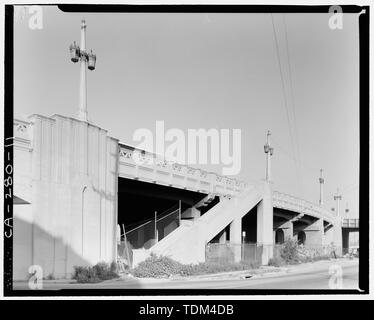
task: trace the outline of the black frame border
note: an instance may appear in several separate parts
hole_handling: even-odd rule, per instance
[[[359,206],[360,230],[359,239],[360,247],[359,270],[359,284],[360,290],[274,290],[232,289],[224,290],[190,289],[186,290],[166,289],[89,289],[59,290],[55,291],[45,290],[12,290],[12,277],[13,237],[7,238],[5,234],[9,229],[4,220],[4,264],[3,292],[4,296],[13,297],[21,297],[36,296],[40,297],[71,296],[145,296],[226,295],[236,296],[247,295],[308,295],[325,294],[329,295],[354,294],[369,294],[369,152],[369,6],[341,5],[343,13],[360,13],[363,9],[366,12],[359,16],[359,83],[360,105],[359,109],[360,117],[360,151]],[[265,13],[328,13],[331,6],[327,5],[200,5],[114,5],[69,4],[37,4],[43,6],[56,6],[64,12],[107,13],[116,13],[147,12],[158,13],[162,12],[175,13]],[[13,70],[13,41],[14,5],[5,5],[5,24],[4,105],[4,179],[13,178],[13,173],[6,170],[8,163],[13,167]],[[13,199],[5,196],[10,189],[4,186],[4,219],[13,218]]]

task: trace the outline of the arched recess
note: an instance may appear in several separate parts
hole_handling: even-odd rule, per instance
[[[277,229],[275,235],[275,243],[278,244],[283,244],[284,242],[284,231],[281,229]]]
[[[306,235],[304,231],[299,231],[297,235],[298,243],[298,244],[302,245],[300,244],[305,244],[306,236]]]

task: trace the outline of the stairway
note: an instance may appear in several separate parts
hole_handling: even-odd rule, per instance
[[[164,255],[185,264],[202,262],[205,261],[205,247],[208,242],[235,219],[243,217],[247,213],[260,202],[263,196],[263,189],[262,184],[250,186],[242,192],[239,196],[228,199],[222,198],[220,202],[209,210],[202,216],[194,220],[183,224],[178,228],[160,241],[151,248],[150,252],[160,255]]]

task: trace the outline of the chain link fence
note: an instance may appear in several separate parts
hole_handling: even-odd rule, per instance
[[[234,262],[236,257],[240,257],[241,261],[257,264],[262,264],[262,258],[264,254],[275,259],[281,259],[283,245],[279,244],[269,245],[264,245],[253,243],[233,243],[227,242],[225,243],[208,243],[206,247],[206,261],[214,263],[227,263]],[[328,245],[324,246],[306,246],[302,245],[297,247],[297,254],[300,259],[312,259],[320,257],[328,257],[335,258],[341,255],[340,250],[342,249],[335,246]]]
[[[148,249],[150,248],[180,226],[181,214],[181,207],[180,203],[177,205],[172,207],[160,214],[155,213],[155,218],[144,221],[136,227],[132,226],[131,230],[124,230],[126,229],[124,225],[121,226],[122,230],[120,238],[121,239],[117,244],[117,257],[125,264],[131,267],[133,259],[133,249]]]
[[[279,254],[279,245],[261,245],[254,243],[242,243],[244,244],[227,242],[225,243],[208,243],[206,247],[206,262],[217,263],[231,263],[235,261],[235,257],[240,257],[240,260],[243,261],[256,264],[261,264],[264,251],[273,252],[274,256]]]

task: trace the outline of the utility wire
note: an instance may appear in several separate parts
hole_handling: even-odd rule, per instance
[[[294,122],[295,136],[296,146],[297,150],[297,157],[300,161],[300,153],[298,141],[298,131],[296,122],[295,101],[294,96],[293,81],[291,67],[290,61],[289,46],[287,31],[286,21],[285,19],[285,15],[283,15],[283,24],[285,33],[286,47],[287,59],[289,76],[290,80],[290,82],[291,104]]]
[[[301,159],[299,146],[298,139],[298,134],[296,118],[295,105],[294,93],[293,86],[293,81],[291,67],[290,59],[289,46],[287,30],[285,15],[283,13],[282,17],[284,30],[285,34],[286,50],[288,69],[290,87],[291,101],[291,108],[293,116],[294,130],[295,136],[294,134],[295,140],[296,149],[295,156],[298,164],[301,164]],[[303,191],[303,181],[302,177],[300,173],[300,169],[297,165],[297,172],[299,183],[301,186],[301,191]]]
[[[284,105],[286,110],[287,120],[288,127],[291,141],[292,149],[295,155],[295,159],[297,157],[295,153],[295,144],[293,135],[291,122],[290,117],[290,112],[289,112],[287,96],[285,87],[285,83],[281,65],[281,62],[279,48],[278,42],[277,35],[274,22],[273,14],[271,12],[271,18],[274,38],[276,49],[277,58],[280,75],[282,86],[282,90],[284,101]],[[299,186],[300,190],[302,190],[302,186],[298,166],[297,169],[297,179]]]
[[[319,172],[320,168],[309,166],[311,165],[307,165],[294,157],[294,156],[290,154],[290,152],[286,150],[278,140],[277,139],[279,138],[274,138],[274,136],[273,135],[272,140],[273,142],[277,148],[278,149],[286,156],[291,160],[296,163],[296,162],[300,163],[298,164],[305,169],[306,169],[311,172],[313,172],[314,176],[316,173],[317,172]]]

